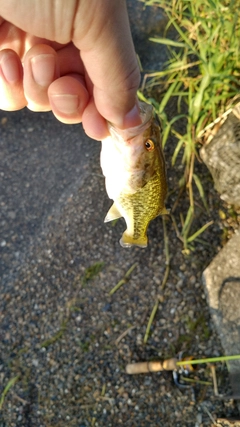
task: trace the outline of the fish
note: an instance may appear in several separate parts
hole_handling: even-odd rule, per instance
[[[161,130],[159,122],[153,113],[153,107],[149,104],[140,101],[140,115],[143,122],[138,126],[123,130],[117,128],[112,124],[108,122],[109,132],[109,136],[102,140],[102,144],[100,158],[100,162],[105,181],[106,191],[109,197],[114,202],[106,216],[104,222],[108,222],[123,217],[125,220],[127,227],[122,236],[120,241],[121,247],[126,247],[137,246],[143,248],[148,246],[147,230],[150,222],[159,215],[164,215],[169,213],[165,206],[165,201],[167,194],[167,182],[165,162],[161,141]]]

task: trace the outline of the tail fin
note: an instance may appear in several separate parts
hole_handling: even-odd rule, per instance
[[[142,248],[146,248],[148,244],[148,239],[146,235],[141,237],[137,239],[135,239],[131,236],[126,233],[126,231],[125,231],[122,236],[120,243],[122,247],[126,248],[134,246],[137,246]]]

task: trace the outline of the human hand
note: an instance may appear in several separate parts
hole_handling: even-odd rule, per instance
[[[7,0],[0,0],[0,108],[9,111],[17,110],[26,106],[33,111],[52,111],[59,120],[65,123],[82,123],[86,133],[93,138],[101,140],[108,134],[106,119],[121,128],[131,127],[141,123],[136,100],[136,93],[139,83],[140,76],[129,27],[125,0]]]

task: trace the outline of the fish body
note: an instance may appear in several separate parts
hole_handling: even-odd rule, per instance
[[[120,217],[124,217],[127,227],[121,238],[120,243],[123,247],[129,247],[134,245],[142,247],[146,247],[148,243],[147,234],[147,229],[150,221],[159,215],[168,213],[165,207],[165,200],[167,193],[167,186],[165,164],[161,143],[160,127],[153,115],[153,110],[151,105],[143,103],[140,104],[142,122],[141,126],[125,130],[120,130],[109,124],[110,135],[102,141],[102,147],[100,160],[102,169],[105,179],[106,190],[110,199],[113,199],[114,203],[107,214],[105,222],[111,221]]]

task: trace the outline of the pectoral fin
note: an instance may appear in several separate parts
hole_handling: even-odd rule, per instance
[[[118,210],[115,204],[116,203],[114,203],[109,210],[104,220],[104,222],[108,222],[119,218],[123,216],[122,215]]]
[[[159,215],[169,215],[170,214],[170,210],[166,209],[165,205],[164,207],[159,210]]]

